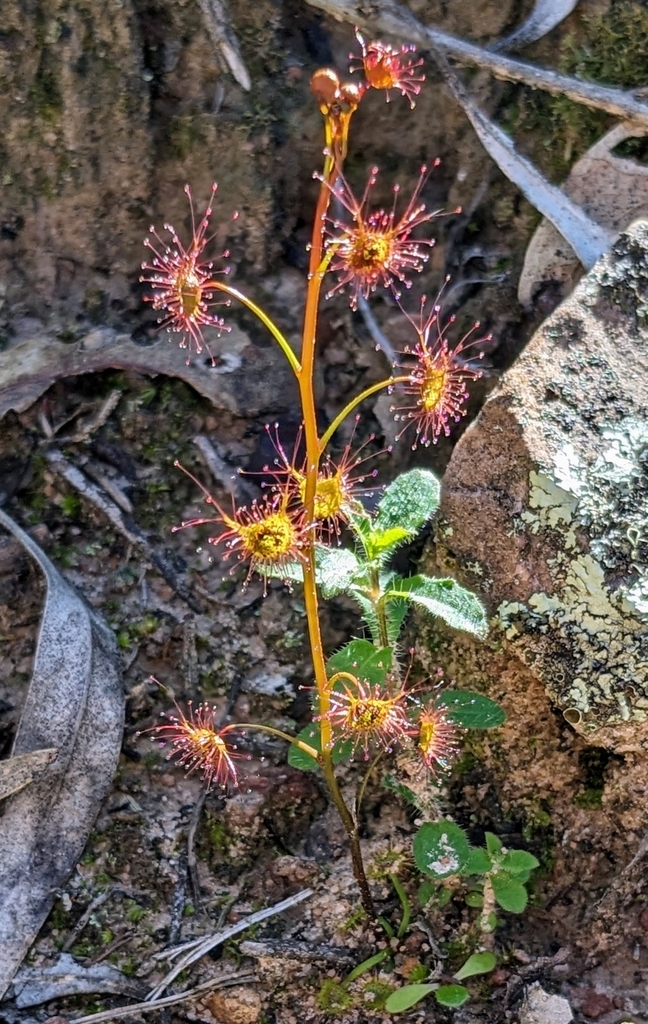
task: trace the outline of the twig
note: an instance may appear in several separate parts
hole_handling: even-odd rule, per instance
[[[569,243],[586,269],[590,269],[602,254],[609,249],[615,234],[595,222],[559,188],[547,181],[534,165],[517,151],[511,138],[484,114],[476,105],[450,64],[442,49],[430,40],[431,52],[450,92],[462,107],[487,152],[505,174],[520,190],[530,203],[546,217]]]
[[[77,922],[72,931],[62,946],[62,952],[68,952],[72,947],[87,925],[90,919],[95,912],[114,895],[121,894],[128,895],[127,891],[119,886],[112,886],[97,896],[91,902]]]
[[[223,459],[207,436],[198,434],[193,438],[193,442],[200,452],[207,467],[216,481],[229,493],[239,500],[254,498],[258,497],[258,490],[238,473]]]
[[[309,943],[280,939],[261,940],[244,940],[240,945],[240,950],[244,955],[257,958],[273,956],[296,960],[308,963],[321,962],[334,964],[344,968],[355,962],[356,957],[344,948],[331,946],[315,945]]]
[[[132,939],[135,934],[135,930],[127,930],[118,936],[110,943],[96,956],[87,962],[87,966],[95,965],[101,962]]]
[[[151,991],[147,997],[147,1002],[158,998],[161,992],[187,967],[198,960],[217,946],[223,943],[233,936],[260,922],[285,911],[313,895],[313,889],[305,889],[275,905],[255,913],[224,930],[190,943],[185,944],[184,948],[192,947],[179,962]]]
[[[202,608],[186,585],[167,562],[155,551],[150,543],[133,521],[75,466],[56,448],[51,448],[44,453],[50,466],[84,497],[103,513],[108,519],[126,538],[129,542],[138,548],[179,596],[197,613],[202,613]]]
[[[213,979],[193,988],[161,999],[132,1004],[114,1009],[72,1019],[69,1024],[98,1024],[102,1022],[130,1016],[136,1014],[165,1008],[198,996],[214,988],[252,983],[256,980],[254,975],[248,971]]]
[[[309,4],[341,20],[348,21],[369,32],[377,29],[425,48],[433,45],[459,62],[486,68],[498,78],[520,83],[558,95],[564,95],[576,102],[643,125],[648,125],[648,105],[631,93],[618,89],[580,80],[506,57],[420,23],[412,13],[391,0],[375,0],[369,5],[360,0],[306,0]]]
[[[87,441],[91,435],[97,431],[107,420],[120,401],[123,393],[119,390],[113,390],[107,397],[101,405],[98,410],[79,423],[77,430],[74,434],[60,438],[61,443],[77,443]],[[59,426],[55,431],[58,434]]]
[[[201,905],[200,896],[200,885],[197,868],[197,862],[195,848],[195,839],[198,826],[207,795],[206,787],[202,787],[192,813],[187,838],[187,865],[194,903],[197,910],[199,910]]]

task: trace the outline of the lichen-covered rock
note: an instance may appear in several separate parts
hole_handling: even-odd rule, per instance
[[[438,536],[440,562],[481,593],[507,646],[531,669],[570,723],[595,742],[623,752],[648,743],[648,304],[648,223],[636,222],[540,329],[457,447],[445,477]]]

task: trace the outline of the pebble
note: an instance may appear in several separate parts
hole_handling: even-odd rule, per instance
[[[527,988],[525,999],[519,1010],[519,1018],[520,1024],[570,1024],[573,1018],[572,1010],[567,1000],[560,996],[547,993],[538,982]]]

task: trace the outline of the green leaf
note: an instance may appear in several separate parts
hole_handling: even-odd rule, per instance
[[[528,894],[523,884],[518,880],[507,873],[498,871],[491,876],[491,882],[496,901],[505,910],[515,913],[523,913],[528,900]]]
[[[431,881],[425,880],[420,885],[417,891],[417,899],[420,907],[423,909],[432,898],[436,891],[436,885]]]
[[[485,637],[488,629],[485,610],[476,597],[450,578],[434,579],[420,574],[406,579],[395,579],[388,597],[405,597],[423,607],[432,614],[441,618],[453,628],[469,632],[479,637]]]
[[[381,963],[391,954],[392,950],[389,947],[380,951],[364,961],[351,971],[345,979],[344,984],[348,984],[365,973]]]
[[[493,700],[481,694],[464,690],[446,690],[439,695],[435,701],[436,706],[446,707],[449,713],[448,717],[452,722],[464,728],[481,729],[491,729],[502,725],[506,719],[506,715],[503,709]]]
[[[485,832],[486,847],[489,853],[492,857],[496,857],[500,855],[502,851],[502,843],[498,836],[490,832]]]
[[[331,657],[327,664],[327,672],[329,677],[338,672],[347,672],[362,680],[373,684],[383,682],[392,665],[393,653],[391,647],[378,648],[368,640],[359,639],[352,641]]]
[[[483,894],[481,892],[473,891],[467,893],[465,897],[465,902],[467,906],[476,909],[482,909],[484,902]]]
[[[475,875],[488,873],[492,868],[492,861],[487,851],[482,848],[474,848],[470,850],[468,858],[462,871],[463,875]]]
[[[318,761],[309,755],[294,744],[290,744],[287,761],[293,767],[303,771],[315,771],[319,769]],[[318,751],[321,751],[321,737],[319,721],[308,725],[298,733],[296,738],[306,743]],[[339,740],[334,745],[332,751],[332,762],[336,764],[351,757],[353,746],[352,740]]]
[[[385,1003],[385,1010],[390,1013],[398,1013],[409,1009],[428,995],[438,987],[434,984],[414,984],[404,986],[390,994]]]
[[[459,826],[447,819],[436,822],[423,824],[415,836],[413,847],[416,864],[420,870],[437,878],[442,878],[461,873],[469,857],[470,849],[466,834]]]
[[[470,997],[469,991],[463,985],[445,985],[438,988],[435,993],[435,998],[440,1005],[451,1007],[458,1007],[464,1004]]]
[[[316,579],[322,590],[322,594],[326,598],[332,597],[347,590],[362,569],[361,565],[353,551],[344,548],[328,547],[319,544],[316,549]]]
[[[414,535],[432,516],[438,508],[440,495],[440,484],[436,477],[428,470],[414,469],[399,476],[386,490],[378,505],[377,514],[373,523],[373,531],[384,531],[393,527],[399,527]]]
[[[539,861],[531,854],[526,851],[519,850],[507,851],[501,862],[501,868],[512,875],[517,876],[519,881],[526,881],[531,871],[539,866]],[[526,878],[519,878],[522,874]]]
[[[472,954],[459,970],[453,975],[456,980],[461,981],[472,976],[488,973],[494,969],[496,965],[496,958],[492,952],[488,951]]]

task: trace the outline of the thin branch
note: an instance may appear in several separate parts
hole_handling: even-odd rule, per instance
[[[45,451],[45,457],[52,469],[62,477],[80,494],[104,514],[115,528],[132,544],[136,546],[172,588],[189,606],[192,610],[200,614],[203,610],[184,582],[162,556],[157,553],[148,540],[132,520],[113,502],[109,498],[107,494],[93,483],[56,448],[52,447]]]
[[[181,959],[176,965],[151,991],[147,997],[147,1002],[158,999],[161,992],[168,987],[182,971],[205,955],[217,946],[223,943],[233,936],[260,922],[278,914],[309,898],[313,893],[313,889],[305,889],[275,905],[255,913],[224,930],[203,938],[195,942],[185,944],[184,948],[193,947]]]
[[[648,105],[630,92],[581,80],[504,56],[420,23],[411,12],[391,0],[374,0],[369,5],[362,0],[306,0],[309,4],[341,20],[350,22],[368,32],[378,30],[426,48],[436,46],[448,56],[461,63],[486,68],[498,78],[519,83],[557,95],[564,95],[576,102],[643,125],[648,125]]]
[[[133,1004],[102,1012],[78,1018],[73,1018],[69,1024],[100,1024],[104,1021],[109,1021],[137,1014],[165,1008],[198,996],[214,988],[244,984],[248,984],[256,980],[254,975],[249,972],[240,973],[212,979],[191,989],[161,999]]]

